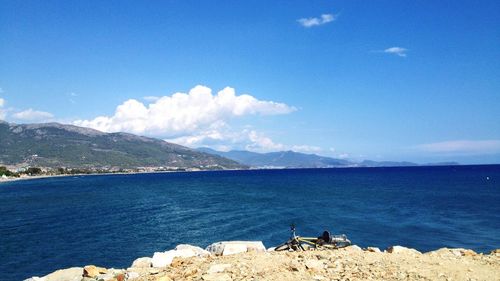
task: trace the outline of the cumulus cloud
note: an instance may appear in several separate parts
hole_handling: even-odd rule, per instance
[[[319,17],[303,18],[297,20],[297,22],[303,26],[304,27],[308,28],[312,27],[326,24],[335,20],[336,20],[337,16],[332,14],[323,14]]]
[[[322,151],[321,147],[306,145],[288,145],[276,142],[264,134],[253,129],[244,129],[240,131],[232,130],[228,125],[223,125],[216,128],[211,128],[205,131],[192,135],[169,139],[165,139],[166,141],[175,143],[194,148],[201,147],[209,147],[220,151],[237,150],[245,150],[257,152],[268,152],[288,150],[292,150],[297,152],[312,153],[318,153]]]
[[[12,114],[12,117],[19,120],[24,121],[46,121],[54,117],[54,115],[48,112],[34,110],[30,108],[26,110]]]
[[[500,140],[474,140],[476,141],[468,140],[451,140],[453,141],[448,141],[432,143],[418,145],[415,147],[419,150],[432,153],[451,154],[491,154],[500,153]]]
[[[247,94],[236,95],[234,88],[227,87],[213,95],[211,89],[199,85],[190,90],[189,93],[176,93],[170,96],[164,96],[149,104],[144,104],[134,99],[129,99],[117,107],[113,116],[100,116],[90,120],[78,120],[74,122],[75,125],[93,128],[105,132],[116,132],[120,131],[157,136],[170,137],[182,136],[194,132],[199,132],[214,124],[221,124],[233,118],[249,115],[270,115],[285,114],[295,111],[295,108],[283,103],[259,100],[252,96]]]
[[[406,57],[407,55],[407,51],[409,51],[405,48],[399,47],[392,47],[388,48],[383,51],[384,53],[393,54],[402,57]]]

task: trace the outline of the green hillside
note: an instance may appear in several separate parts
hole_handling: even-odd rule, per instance
[[[235,161],[226,158],[197,151],[161,140],[124,133],[104,133],[96,130],[69,125],[64,125],[56,123],[40,124],[13,124],[0,121],[0,165],[20,165],[50,167],[87,168],[113,168],[164,167],[213,169],[223,169],[246,168]]]

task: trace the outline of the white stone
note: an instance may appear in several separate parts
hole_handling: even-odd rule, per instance
[[[420,252],[416,250],[411,248],[407,248],[402,246],[392,246],[385,250],[389,253],[399,254],[400,253],[413,254],[417,255],[421,254]]]
[[[174,257],[175,257],[174,254],[175,250],[169,250],[171,251],[161,252],[155,252],[153,256],[151,261],[152,267],[163,267],[167,266],[171,264]]]
[[[138,259],[134,260],[131,266],[133,268],[147,268],[151,267],[151,260],[153,260],[149,257],[142,257],[140,258],[136,258]]]
[[[353,245],[343,248],[347,251],[357,252],[361,252],[363,251],[362,248],[358,247],[360,246],[354,245]]]
[[[33,277],[23,280],[26,281],[45,281],[45,279],[46,278],[42,277],[33,276]]]
[[[274,252],[276,247],[271,247],[267,249],[267,252]]]
[[[225,256],[250,251],[265,252],[266,249],[261,241],[225,241],[221,242],[217,242],[210,245],[205,249],[209,252],[214,255],[221,255]]]
[[[171,250],[164,252],[155,252],[152,259],[151,260],[152,267],[164,267],[170,265],[175,257],[180,257],[185,258],[192,257],[196,256],[196,252],[191,249],[182,249],[178,250]]]
[[[58,270],[43,277],[43,281],[81,281],[83,272],[83,268],[79,267],[75,267],[71,268],[59,270]]]
[[[206,257],[211,255],[210,252],[206,251],[206,250],[201,248],[201,247],[194,246],[187,244],[179,244],[181,245],[177,245],[175,249],[178,250],[187,250],[185,249],[192,250],[194,253],[195,251],[196,256],[202,257]]]
[[[217,273],[221,273],[225,271],[226,269],[231,267],[231,264],[215,264],[210,267],[207,272],[209,274]]]

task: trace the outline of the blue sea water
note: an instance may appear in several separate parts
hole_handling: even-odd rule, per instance
[[[484,252],[500,247],[500,165],[479,166],[314,169],[230,171],[65,177],[13,182],[0,184],[0,269],[2,280],[20,280],[35,275],[42,276],[57,269],[90,264],[119,268],[128,267],[135,258],[172,248],[181,243],[188,243],[204,247],[213,242],[224,240],[262,240],[268,248],[289,238],[289,224],[296,223],[298,235],[316,236],[326,229],[334,233],[345,233],[356,245],[385,248],[391,245],[403,245],[425,251],[446,247],[462,247]]]

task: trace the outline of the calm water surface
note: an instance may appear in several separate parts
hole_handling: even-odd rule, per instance
[[[151,256],[156,251],[168,250],[183,242],[204,247],[213,242],[224,240],[262,240],[268,248],[289,238],[289,223],[296,223],[298,234],[316,236],[326,228],[335,233],[345,233],[356,245],[384,247],[399,244],[427,251],[443,247],[462,247],[484,252],[500,247],[500,165],[481,166],[386,168],[325,169],[233,171],[68,177],[14,182],[0,184],[0,272],[3,280],[20,280],[35,275],[42,276],[57,269],[88,264],[119,268],[128,267],[136,257]]]

